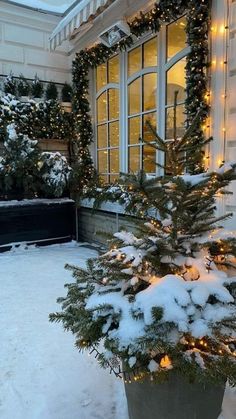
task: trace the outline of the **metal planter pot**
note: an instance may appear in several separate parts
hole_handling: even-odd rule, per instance
[[[128,403],[129,419],[217,419],[221,411],[225,388],[225,384],[219,385],[191,383],[181,376],[172,374],[168,381],[160,384],[147,380],[144,382],[134,382],[125,385],[126,394]]]

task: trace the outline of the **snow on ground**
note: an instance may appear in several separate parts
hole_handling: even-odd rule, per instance
[[[57,245],[40,248],[31,247],[27,250],[20,249],[0,254],[0,293],[1,297],[0,316],[0,419],[127,419],[126,408],[122,383],[114,377],[109,375],[109,371],[101,369],[94,358],[78,352],[74,347],[74,337],[68,333],[64,332],[61,325],[49,323],[48,314],[61,308],[56,302],[56,298],[64,294],[64,282],[72,282],[71,274],[63,268],[66,262],[83,266],[87,258],[95,256],[97,252],[74,243],[65,245]]]
[[[61,308],[56,304],[56,298],[65,294],[63,287],[65,282],[72,282],[71,274],[63,268],[66,263],[77,264],[83,267],[87,258],[95,256],[96,252],[85,246],[81,246],[75,243],[60,245],[55,245],[42,248],[31,247],[25,250],[23,245],[16,249],[6,253],[0,254],[0,294],[1,298],[0,315],[0,419],[128,419],[126,404],[122,382],[110,375],[108,371],[100,368],[93,356],[89,357],[85,354],[81,354],[75,349],[73,336],[63,331],[61,325],[48,323],[48,314]],[[236,419],[236,413],[235,390],[229,389],[226,394],[223,407],[223,414],[219,419]]]

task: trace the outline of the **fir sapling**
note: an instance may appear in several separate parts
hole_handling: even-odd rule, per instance
[[[23,75],[21,74],[19,79],[18,81],[17,88],[19,97],[20,96],[29,96],[30,90],[30,85],[29,83]]]
[[[121,231],[115,234],[108,251],[87,263],[87,269],[70,266],[75,282],[66,286],[68,290],[67,296],[58,300],[62,305],[62,311],[50,315],[51,321],[61,321],[66,329],[75,334],[77,348],[95,352],[102,366],[108,367],[119,376],[123,367],[125,377],[136,380],[142,379],[148,375],[157,380],[168,376],[173,370],[197,381],[226,382],[236,385],[236,312],[235,299],[236,277],[230,277],[225,269],[229,266],[236,269],[236,232],[228,231],[221,224],[230,214],[218,218],[215,214],[215,195],[223,192],[231,181],[236,179],[236,163],[228,163],[213,172],[190,175],[184,173],[191,148],[191,126],[183,136],[167,144],[156,134],[153,146],[167,153],[169,164],[174,163],[167,172],[171,174],[150,178],[144,173],[124,176],[122,184],[106,188],[105,196],[120,200],[133,216],[133,231]],[[118,359],[123,361],[122,367],[113,368]],[[204,145],[199,142],[199,149]],[[103,349],[98,348],[103,342]]]
[[[35,75],[35,77],[32,83],[31,88],[31,93],[33,98],[42,98],[44,91],[43,83],[40,81],[37,75]]]
[[[72,98],[72,89],[71,85],[70,85],[67,83],[65,83],[62,88],[61,96],[62,102],[71,102]]]
[[[17,85],[16,80],[15,80],[12,72],[10,72],[10,74],[4,79],[3,83],[3,87],[4,91],[6,94],[10,94],[15,96],[17,92]]]
[[[54,82],[50,82],[47,86],[46,91],[46,100],[57,100],[58,96],[58,91],[55,83]]]

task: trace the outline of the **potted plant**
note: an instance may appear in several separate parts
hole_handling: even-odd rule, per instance
[[[58,96],[58,91],[55,83],[51,81],[52,82],[48,83],[46,90],[46,100],[55,100],[53,101],[57,100]]]
[[[35,102],[40,102],[42,99],[44,91],[43,83],[41,82],[40,81],[37,75],[38,74],[36,74],[31,86],[31,93],[33,98]]]
[[[72,86],[67,83],[65,83],[62,88],[61,97],[62,100],[61,105],[62,109],[66,112],[71,112],[72,106],[71,102],[72,100],[72,95],[73,91],[72,90]]]
[[[68,265],[76,282],[66,285],[68,291],[67,296],[58,300],[62,305],[62,311],[50,315],[51,321],[61,321],[66,329],[75,334],[77,347],[95,354],[100,364],[124,379],[130,419],[181,419],[200,418],[217,419],[220,414],[226,380],[232,385],[236,385],[236,309],[235,302],[236,278],[230,278],[222,268],[235,267],[236,245],[236,235],[220,226],[225,216],[216,218],[214,196],[236,178],[236,164],[226,164],[213,172],[194,174],[183,174],[190,165],[199,167],[199,153],[207,141],[200,138],[192,154],[192,125],[183,137],[167,143],[154,133],[156,140],[151,146],[166,153],[168,165],[166,172],[170,174],[154,178],[147,177],[143,171],[137,175],[128,175],[122,178],[122,184],[105,188],[103,199],[122,202],[134,217],[130,230],[116,233],[108,251],[94,259],[88,261],[87,269]],[[199,113],[192,124],[196,126],[200,119]],[[97,194],[100,203],[103,197],[100,189]]]
[[[29,83],[23,75],[22,73],[19,78],[18,85],[17,83],[18,96],[19,96],[21,101],[23,102],[27,102],[29,101],[30,85]]]
[[[16,80],[15,80],[12,72],[10,72],[10,74],[6,77],[5,78],[3,82],[3,87],[4,91],[6,94],[10,94],[15,96],[17,91],[17,87]]]

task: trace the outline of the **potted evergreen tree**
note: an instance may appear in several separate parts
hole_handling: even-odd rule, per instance
[[[32,198],[38,189],[38,183],[40,183],[38,173],[38,165],[40,152],[38,148],[36,140],[32,140],[25,134],[20,133],[15,123],[7,124],[6,131],[6,135],[1,163],[1,171],[3,174],[3,178],[2,187],[4,194],[12,199]]]
[[[23,102],[27,102],[29,101],[30,85],[29,83],[23,75],[22,73],[19,78],[19,80],[17,85],[18,95],[21,101]]]
[[[103,194],[98,190],[99,199],[123,202],[128,212],[135,216],[131,230],[116,233],[108,251],[94,259],[88,261],[87,269],[70,266],[75,282],[67,285],[68,295],[57,300],[62,306],[62,312],[50,314],[51,321],[61,321],[65,329],[75,334],[77,347],[95,354],[102,366],[107,367],[118,377],[124,378],[130,419],[217,419],[220,414],[226,380],[232,385],[236,385],[236,309],[235,302],[236,278],[230,278],[222,268],[235,268],[236,246],[236,235],[220,226],[226,216],[215,217],[215,195],[221,192],[236,176],[236,164],[225,164],[216,171],[196,174],[184,174],[186,167],[193,166],[194,160],[206,142],[200,139],[194,146],[194,154],[191,139],[192,125],[182,138],[166,143],[156,134],[155,148],[166,153],[166,175],[150,178],[143,173],[125,176],[122,184],[106,188]],[[198,114],[192,123],[197,124]]]
[[[55,100],[53,101],[57,100],[58,96],[58,91],[55,83],[51,81],[52,82],[48,83],[46,90],[46,100]]]
[[[17,91],[17,87],[16,80],[15,80],[12,72],[10,72],[10,74],[6,77],[5,78],[3,82],[3,87],[4,91],[6,94],[10,94],[16,96]]]
[[[67,83],[65,83],[62,88],[61,97],[62,100],[61,105],[62,109],[66,112],[71,112],[72,106],[71,101],[72,103],[72,93],[73,93],[71,85],[70,85]]]
[[[40,81],[37,75],[38,74],[36,74],[31,86],[31,92],[33,99],[35,102],[39,102],[43,100],[42,99],[44,91],[43,83],[41,82]]]

